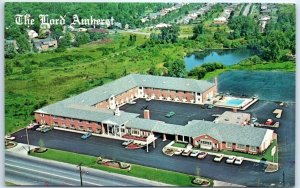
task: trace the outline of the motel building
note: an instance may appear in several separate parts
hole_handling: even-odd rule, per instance
[[[77,95],[44,107],[35,111],[35,119],[37,123],[44,124],[56,127],[62,130],[73,130],[90,132],[114,138],[115,137],[123,139],[133,139],[146,142],[147,138],[161,136],[163,140],[168,139],[189,143],[198,148],[216,150],[216,151],[227,150],[240,151],[255,154],[261,153],[266,150],[276,136],[273,130],[248,126],[242,122],[250,119],[250,114],[233,112],[227,112],[223,116],[230,115],[238,121],[233,120],[229,121],[225,118],[219,117],[213,122],[201,120],[195,120],[188,122],[185,126],[165,123],[161,121],[151,120],[151,115],[149,110],[144,110],[143,117],[138,114],[125,112],[119,110],[119,106],[130,103],[139,98],[147,98],[184,103],[203,104],[211,101],[217,92],[217,79],[212,82],[199,80],[148,75],[131,74],[107,84],[103,85]]]

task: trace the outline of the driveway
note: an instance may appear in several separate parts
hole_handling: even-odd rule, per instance
[[[249,186],[257,186],[258,184],[261,186],[268,186],[273,183],[278,185],[282,176],[282,171],[267,174],[263,172],[264,165],[245,161],[243,162],[242,166],[238,166],[226,164],[224,158],[221,163],[216,163],[212,161],[213,157],[209,155],[204,161],[189,157],[176,156],[170,157],[163,154],[161,149],[171,141],[164,142],[160,139],[157,140],[155,150],[151,146],[148,154],[144,149],[134,150],[127,150],[121,146],[122,141],[93,136],[86,140],[80,138],[81,134],[56,130],[54,130],[47,133],[42,133],[34,131],[28,131],[31,145],[37,145],[41,138],[44,142],[46,147],[80,153],[95,156],[101,156],[126,162],[138,164],[172,171],[176,171],[196,175],[200,175],[214,179]],[[18,142],[26,143],[25,131],[22,130],[12,135],[16,136]],[[291,186],[293,182],[292,176],[285,176],[287,186],[289,181]]]

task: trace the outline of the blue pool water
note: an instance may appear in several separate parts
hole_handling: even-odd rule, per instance
[[[226,101],[226,105],[231,106],[238,106],[244,102],[244,100],[242,99],[228,99],[230,100]]]

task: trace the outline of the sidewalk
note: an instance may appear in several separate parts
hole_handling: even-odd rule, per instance
[[[214,187],[245,187],[247,186],[236,184],[234,184],[226,182],[214,180]]]
[[[24,155],[28,155],[28,146],[27,144],[19,143],[18,142],[17,146],[14,147],[9,149],[5,149],[5,151],[14,153]],[[30,149],[38,148],[37,147],[37,146],[29,145]]]

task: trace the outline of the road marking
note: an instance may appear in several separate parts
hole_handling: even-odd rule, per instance
[[[25,175],[24,174],[24,173],[10,169],[7,169],[6,167],[5,171],[15,172],[14,173]],[[48,179],[44,177],[40,177],[40,176],[37,178],[42,179],[46,181],[48,181]],[[70,184],[70,183],[63,182],[63,184],[71,185],[74,186],[74,184]],[[39,181],[34,181],[34,183],[39,183]],[[31,183],[30,185],[32,185]]]
[[[71,178],[65,176],[61,176],[54,174],[41,171],[38,170],[30,169],[18,166],[9,164],[6,164],[6,165],[18,168],[27,170],[36,172],[45,174],[58,177],[67,179],[75,181],[80,182],[80,180]],[[83,181],[83,183],[86,183],[98,186],[104,186],[102,185],[89,182]]]

